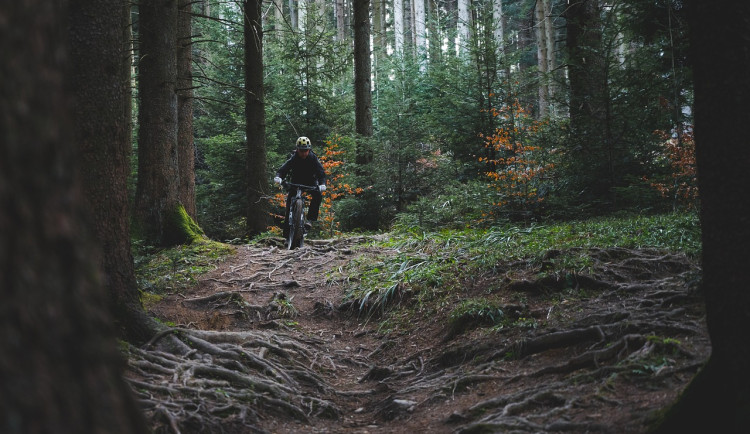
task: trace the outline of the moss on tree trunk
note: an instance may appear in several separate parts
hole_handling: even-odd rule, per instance
[[[161,244],[167,246],[185,244],[189,244],[203,237],[204,233],[198,225],[188,214],[185,208],[182,204],[178,204],[175,208],[168,212],[163,221],[163,226]]]

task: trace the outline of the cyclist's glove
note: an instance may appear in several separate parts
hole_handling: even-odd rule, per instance
[[[282,180],[280,177],[276,176],[274,179],[274,182],[277,184],[281,184]]]
[[[321,184],[320,186],[319,184],[319,190],[322,192],[326,190],[326,186],[325,184]]]

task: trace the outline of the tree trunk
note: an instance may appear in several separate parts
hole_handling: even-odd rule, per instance
[[[308,23],[308,2],[314,0],[297,0],[297,27],[301,33],[307,37]]]
[[[726,0],[711,2],[692,0],[687,5],[690,31],[691,57],[694,67],[696,160],[701,203],[703,290],[706,300],[707,323],[713,351],[706,366],[693,380],[657,432],[712,432],[735,433],[745,432],[750,422],[750,372],[747,368],[750,357],[750,347],[745,330],[750,320],[750,303],[748,253],[750,242],[750,198],[747,194],[747,187],[750,183],[750,146],[746,132],[750,119],[750,108],[746,102],[750,96],[750,56],[738,54],[736,47],[750,47],[750,35],[747,31],[747,24],[750,19],[750,2]]]
[[[602,31],[599,4],[598,0],[583,0],[569,5],[565,12],[567,37],[570,115],[571,148],[568,153],[575,156],[572,162],[579,177],[574,188],[583,192],[580,201],[588,203],[597,203],[601,208],[614,208],[614,186],[616,181],[613,169],[612,143],[607,134],[608,106],[606,91],[605,64],[601,52]]]
[[[0,192],[0,377],[0,431],[9,434],[42,433],[144,433],[147,428],[128,387],[122,378],[122,362],[108,314],[97,261],[99,254],[87,233],[88,226],[83,211],[85,201],[76,174],[76,148],[70,127],[73,123],[66,87],[64,42],[70,39],[77,53],[88,50],[102,54],[98,68],[107,72],[84,90],[90,99],[106,79],[109,85],[99,99],[102,108],[119,121],[115,126],[118,135],[124,131],[121,70],[123,39],[120,1],[98,2],[78,0],[72,4],[69,16],[65,1],[20,0],[0,2],[0,50],[3,54],[0,85]],[[66,24],[71,24],[71,39],[65,35]]]
[[[424,0],[413,0],[414,4],[414,29],[415,53],[420,65],[420,71],[424,72],[426,65],[422,58],[427,55],[426,30],[425,7]]]
[[[244,39],[245,47],[245,104],[247,147],[247,198],[248,202],[247,215],[247,230],[250,235],[256,235],[266,231],[269,223],[268,202],[268,182],[265,137],[265,116],[263,74],[263,44],[261,0],[247,0],[245,4]]]
[[[371,75],[370,39],[369,0],[354,0],[353,4],[354,8],[354,41],[355,73],[355,114],[356,132],[361,135],[369,137],[373,135],[372,114]]]
[[[387,43],[386,40],[386,18],[387,10],[384,0],[373,0],[373,7],[372,29],[375,52],[376,55],[380,60],[385,52]]]
[[[344,5],[345,4],[344,0],[335,0],[335,15],[336,19],[337,39],[339,41],[344,41],[346,35],[346,31],[344,17],[345,16]]]
[[[70,33],[72,42],[70,47],[71,73],[70,88],[76,97],[72,110],[74,135],[81,158],[83,189],[90,215],[90,226],[102,249],[101,255],[95,255],[106,278],[110,307],[120,327],[120,336],[137,343],[146,342],[156,331],[156,323],[143,311],[137,286],[130,244],[130,229],[127,182],[130,171],[131,138],[130,119],[130,80],[121,73],[129,65],[129,44],[125,41],[121,26],[128,21],[129,9],[118,8],[110,11],[99,2],[89,0],[76,3],[71,9]]]
[[[505,18],[502,5],[502,0],[493,0],[493,29],[494,39],[500,55],[502,54],[502,60],[505,61],[504,57],[505,51]]]
[[[442,38],[444,37],[443,26],[440,16],[440,11],[436,3],[432,0],[427,1],[427,17],[429,41],[429,64],[441,64],[443,55],[442,50]]]
[[[273,0],[274,8],[274,34],[277,40],[281,40],[283,36],[284,32],[284,15],[283,11],[284,5],[284,0]]]
[[[580,134],[584,136],[591,133],[590,129],[597,128],[595,120],[602,118],[601,101],[601,80],[602,66],[597,54],[601,45],[601,24],[599,14],[598,0],[583,0],[570,5],[566,11],[567,29],[567,42],[570,84],[570,115],[571,129],[580,130]]]
[[[394,0],[393,10],[394,18],[393,17],[394,35],[394,50],[396,55],[403,55],[404,37],[404,21],[403,0]]]
[[[457,40],[457,52],[461,54],[469,53],[470,30],[469,32],[470,21],[469,0],[458,0],[457,8],[458,8],[457,33],[458,37]]]
[[[546,28],[547,24],[543,2],[540,0],[536,2],[535,11],[537,50],[538,80],[539,80],[538,89],[538,117],[542,119],[548,117],[548,96],[549,92],[548,79],[549,70],[548,69],[548,52],[547,54],[548,45],[546,39],[548,35]]]
[[[195,163],[195,149],[193,131],[193,91],[192,68],[192,29],[191,25],[193,0],[179,0],[177,31],[177,62],[178,134],[177,140],[178,152],[178,170],[179,174],[178,197],[186,212],[192,219],[196,220]]]
[[[547,57],[546,60],[547,64],[546,69],[548,73],[547,79],[548,93],[549,114],[553,116],[556,114],[555,105],[556,94],[555,71],[557,67],[557,63],[555,57],[555,49],[556,33],[555,24],[552,15],[552,0],[541,0],[543,7],[543,12],[545,19],[546,45],[547,43],[546,52]]]
[[[193,221],[188,222],[183,208],[179,201],[178,191],[179,179],[177,143],[177,96],[176,92],[177,70],[176,44],[177,40],[177,0],[154,0],[141,3],[139,9],[140,49],[139,72],[139,98],[138,180],[136,193],[134,216],[136,234],[150,243],[165,246],[189,242],[197,236]]]
[[[298,1],[292,0],[288,0],[289,11],[291,30],[296,31],[299,27],[297,11],[295,7]],[[298,0],[303,1],[305,0]]]

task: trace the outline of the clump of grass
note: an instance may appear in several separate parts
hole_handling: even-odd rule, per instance
[[[454,308],[449,317],[449,325],[453,328],[465,328],[472,325],[496,325],[505,319],[505,315],[501,307],[483,298],[464,300]]]
[[[435,296],[459,290],[462,279],[493,271],[501,264],[524,260],[531,266],[547,262],[550,272],[571,270],[582,274],[592,264],[586,249],[597,248],[645,248],[684,253],[692,258],[700,255],[700,228],[697,215],[692,213],[645,216],[613,217],[575,222],[561,222],[523,226],[508,225],[486,229],[456,229],[427,232],[413,226],[394,232],[384,241],[377,242],[379,247],[391,250],[391,254],[386,254],[373,258],[364,257],[349,264],[349,275],[362,277],[349,280],[347,298],[358,301],[360,311],[385,310],[393,301],[410,293],[415,294],[428,288]],[[561,252],[550,261],[548,253],[553,250]]]
[[[299,313],[296,307],[294,306],[293,301],[294,296],[288,297],[283,293],[278,293],[274,295],[273,299],[270,304],[280,318],[296,318]]]
[[[205,239],[200,239],[188,245],[183,245],[165,249],[157,249],[152,247],[134,244],[133,253],[137,280],[139,288],[143,291],[155,294],[163,294],[169,292],[181,290],[196,283],[196,277],[214,269],[217,263],[234,254],[236,249],[229,245]]]

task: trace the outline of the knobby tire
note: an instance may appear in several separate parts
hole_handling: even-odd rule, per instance
[[[290,229],[288,247],[289,250],[296,248],[302,247],[304,234],[304,219],[303,215],[304,207],[303,199],[295,199],[293,206],[292,216],[290,224]]]

